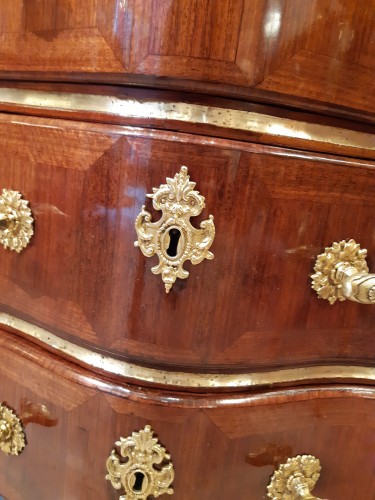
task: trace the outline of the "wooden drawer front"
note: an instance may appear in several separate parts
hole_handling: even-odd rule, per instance
[[[137,82],[155,85],[158,77],[162,77],[159,85],[203,90],[283,101],[296,98],[308,106],[320,103],[354,108],[366,112],[374,111],[373,102],[369,95],[374,88],[374,61],[370,47],[373,30],[373,0],[368,0],[365,4],[352,0],[343,3],[339,0],[322,0],[318,2],[285,2],[276,6],[264,0],[202,0],[193,3],[189,0],[129,0],[70,0],[69,4],[61,0],[0,0],[0,70],[3,76],[21,74],[36,78],[86,80],[91,77],[95,81]]]
[[[4,145],[0,159],[0,186],[20,191],[29,202],[35,217],[35,234],[29,247],[19,254],[1,249],[0,278],[3,311],[41,325],[58,334],[137,359],[184,366],[203,366],[256,368],[271,365],[292,365],[323,361],[374,360],[374,333],[373,308],[348,302],[331,305],[317,297],[309,286],[315,258],[327,245],[345,238],[353,238],[369,251],[369,267],[375,268],[375,242],[373,238],[375,182],[373,164],[241,143],[185,135],[28,118],[2,116],[0,120],[0,139]],[[143,204],[159,219],[146,195],[178,171],[185,164],[199,191],[206,197],[205,220],[211,212],[215,217],[216,237],[211,248],[215,258],[195,266],[185,265],[190,272],[189,279],[177,281],[169,294],[165,293],[162,278],[151,273],[151,267],[157,264],[157,257],[147,258],[133,245],[136,238],[134,222]]]
[[[40,498],[54,498],[58,500],[118,499],[121,492],[115,492],[105,477],[106,471],[105,462],[117,440],[143,428],[147,424],[151,425],[160,441],[170,454],[175,468],[174,499],[183,500],[237,498],[241,500],[257,500],[265,497],[267,486],[276,464],[298,454],[311,454],[319,458],[322,466],[322,474],[314,493],[321,498],[356,500],[374,491],[373,458],[375,442],[375,389],[361,387],[321,387],[269,392],[262,395],[216,396],[192,396],[117,387],[74,367],[67,365],[36,348],[16,339],[12,343],[10,335],[1,334],[0,397],[28,422],[25,429],[28,444],[20,456],[11,458],[0,452],[0,492],[10,500],[36,500]]]

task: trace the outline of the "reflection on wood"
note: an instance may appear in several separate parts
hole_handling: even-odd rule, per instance
[[[0,0],[0,43],[2,48],[0,60],[1,77],[18,76],[28,79],[86,80],[163,86],[287,103],[339,112],[342,107],[357,110],[364,116],[374,110],[374,67],[373,62],[374,0],[359,2],[355,0],[325,0],[306,2],[271,2],[264,0],[222,0],[218,2],[207,0],[154,0],[145,2],[134,0],[71,0],[67,3],[60,0],[37,1],[33,0]]]

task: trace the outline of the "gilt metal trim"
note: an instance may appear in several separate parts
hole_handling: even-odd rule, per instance
[[[373,134],[359,131],[276,116],[246,110],[230,109],[224,107],[212,106],[186,102],[170,102],[163,100],[137,99],[127,96],[89,94],[10,88],[3,86],[0,90],[0,103],[8,105],[24,106],[37,109],[70,112],[78,111],[100,113],[110,116],[143,120],[157,119],[168,123],[170,128],[175,123],[190,123],[208,125],[247,132],[254,134],[258,137],[268,135],[287,139],[291,138],[296,139],[304,143],[319,142],[322,149],[327,144],[352,148],[355,153],[359,149],[371,152],[375,151],[375,140]]]
[[[352,381],[375,381],[375,367],[350,365],[312,366],[301,368],[288,368],[265,371],[241,373],[195,372],[163,370],[128,362],[84,347],[59,337],[51,332],[6,313],[0,312],[0,326],[16,330],[46,346],[52,351],[74,360],[82,365],[133,381],[137,383],[146,383],[172,387],[203,389],[213,388],[234,389],[255,387],[307,381],[333,381],[350,379]]]
[[[182,166],[180,171],[173,178],[166,178],[167,184],[163,184],[158,188],[153,188],[153,194],[146,195],[152,199],[154,209],[162,211],[162,217],[156,222],[152,222],[152,216],[143,205],[142,210],[136,219],[135,226],[138,238],[135,244],[147,258],[157,254],[160,263],[151,269],[154,274],[161,274],[167,294],[170,290],[177,278],[185,279],[189,276],[189,272],[183,268],[185,262],[189,260],[195,265],[201,263],[205,258],[211,260],[215,256],[209,251],[215,236],[215,228],[212,215],[206,220],[200,223],[200,229],[194,228],[190,222],[190,218],[199,215],[205,206],[205,199],[198,191],[194,190],[196,184],[190,180],[187,167]],[[173,253],[169,252],[171,241],[171,234],[174,230],[179,236]]]
[[[164,494],[174,494],[172,486],[174,478],[174,469],[170,456],[153,435],[154,433],[150,425],[146,425],[143,430],[137,432],[133,432],[131,436],[125,438],[121,437],[115,444],[119,449],[121,457],[114,448],[111,453],[106,462],[107,472],[106,479],[110,481],[113,487],[118,490],[125,489],[125,495],[120,497],[120,500],[145,500],[151,495],[156,498]]]

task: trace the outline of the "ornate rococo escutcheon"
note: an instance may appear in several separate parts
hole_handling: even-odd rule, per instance
[[[180,171],[173,178],[166,178],[167,184],[163,184],[158,188],[153,188],[153,194],[146,195],[153,199],[153,207],[163,212],[162,217],[156,222],[151,222],[152,218],[151,214],[143,207],[135,222],[138,239],[135,243],[146,257],[150,257],[156,254],[159,258],[159,264],[151,269],[154,274],[161,274],[167,294],[170,290],[178,277],[184,279],[190,275],[183,267],[185,261],[189,260],[194,264],[198,264],[205,259],[213,259],[213,254],[209,251],[215,236],[215,228],[212,215],[200,224],[200,229],[194,228],[190,222],[190,218],[199,215],[205,206],[205,198],[194,189],[196,184],[190,181],[187,167],[182,166]]]
[[[9,455],[18,455],[22,451],[25,446],[25,436],[20,419],[16,415],[12,410],[3,404],[0,404],[0,450]]]
[[[114,449],[106,462],[107,472],[106,479],[110,481],[113,487],[118,490],[124,488],[125,492],[125,496],[121,496],[119,500],[145,500],[151,495],[156,498],[164,494],[173,494],[172,484],[174,479],[174,470],[173,465],[170,461],[170,456],[163,447],[159,444],[158,439],[153,437],[153,432],[150,426],[146,425],[144,429],[137,432],[133,432],[131,437],[122,438],[114,444],[119,447],[122,460]]]
[[[30,209],[28,206],[28,201],[22,199],[22,195],[17,191],[3,189],[0,198],[0,242],[4,247],[19,253],[28,245],[33,233],[33,226],[34,220]]]

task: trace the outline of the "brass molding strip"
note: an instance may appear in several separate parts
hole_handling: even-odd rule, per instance
[[[375,368],[356,366],[321,366],[302,368],[281,369],[272,371],[236,374],[214,373],[193,373],[162,370],[146,367],[100,354],[65,340],[39,327],[5,313],[0,313],[0,325],[16,330],[33,339],[37,340],[56,353],[60,353],[88,367],[102,371],[112,375],[121,376],[134,383],[146,383],[183,388],[208,389],[223,389],[244,388],[316,380],[360,379],[370,381],[375,381]]]
[[[8,105],[17,105],[31,108],[70,112],[78,111],[98,113],[131,119],[148,120],[163,120],[163,122],[183,122],[193,124],[209,125],[233,130],[237,130],[261,135],[309,141],[349,148],[365,150],[370,152],[375,151],[375,134],[346,129],[332,126],[306,122],[254,112],[191,103],[144,100],[125,97],[121,98],[114,96],[33,90],[10,88],[0,88],[0,103]]]

